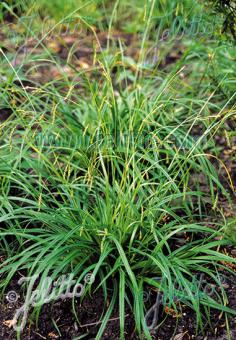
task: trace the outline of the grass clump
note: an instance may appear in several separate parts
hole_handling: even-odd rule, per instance
[[[168,110],[171,98],[165,99],[170,83],[167,79],[165,86],[158,90],[153,90],[153,83],[137,90],[130,90],[114,95],[113,87],[109,81],[85,99],[80,98],[76,105],[52,95],[45,104],[45,98],[37,99],[30,94],[31,109],[28,103],[14,111],[14,119],[9,119],[2,125],[1,166],[1,232],[2,246],[7,245],[8,258],[1,267],[1,273],[7,274],[1,285],[6,286],[18,271],[26,272],[28,276],[38,274],[42,283],[48,273],[54,280],[61,274],[71,272],[80,279],[91,271],[95,276],[94,288],[102,287],[105,298],[113,286],[119,288],[121,335],[124,331],[124,306],[127,301],[133,310],[138,333],[144,331],[149,338],[149,332],[144,320],[145,308],[142,296],[146,283],[156,288],[155,276],[161,277],[165,285],[159,286],[169,306],[177,308],[173,293],[177,282],[181,290],[188,291],[181,299],[195,310],[199,324],[201,325],[201,304],[227,310],[224,306],[205,294],[197,296],[188,288],[195,273],[205,273],[219,285],[218,269],[222,266],[221,261],[232,261],[229,257],[216,250],[227,241],[215,239],[221,235],[220,229],[211,227],[208,223],[201,222],[209,209],[209,205],[216,206],[218,193],[226,193],[219,180],[215,169],[205,153],[200,138],[196,141],[191,134],[191,125],[195,125],[202,116],[189,117],[179,125]],[[206,203],[208,194],[192,183],[190,178],[202,173],[211,191],[212,202]],[[101,334],[118,298],[118,288],[112,290],[112,302],[100,330]],[[205,131],[205,137],[221,122],[214,118]],[[57,98],[57,104],[53,107],[53,103]],[[177,243],[180,237],[183,243]]]

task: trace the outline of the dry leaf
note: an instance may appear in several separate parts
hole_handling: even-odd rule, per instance
[[[17,324],[15,323],[17,323],[15,319],[11,319],[13,320],[7,320],[3,322],[4,325],[10,328],[13,327],[15,327],[13,326]]]
[[[51,338],[57,339],[59,336],[54,333],[55,332],[51,332],[47,335]]]
[[[57,53],[60,51],[60,46],[58,42],[54,41],[50,41],[47,45],[47,46],[52,52]]]
[[[185,333],[180,333],[176,335],[171,339],[174,340],[182,340],[184,337]]]

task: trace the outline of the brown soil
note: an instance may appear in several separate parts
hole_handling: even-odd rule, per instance
[[[85,339],[95,339],[97,333],[101,322],[100,322],[103,311],[103,307],[107,308],[109,304],[109,299],[104,307],[104,298],[101,290],[91,295],[91,297],[87,296],[81,302],[78,298],[75,302],[75,310],[77,314],[77,320],[73,312],[72,303],[71,299],[59,300],[43,306],[38,321],[29,318],[28,322],[21,335],[21,339],[28,340],[53,339],[69,340],[76,339],[83,335]],[[218,311],[214,310],[211,311],[211,320],[203,319],[203,331],[199,330],[196,337],[196,318],[194,312],[186,306],[182,305],[178,314],[165,306],[160,306],[158,320],[161,325],[152,332],[153,339],[166,340],[185,340],[189,339],[206,340],[227,340],[228,338],[225,316]],[[16,333],[13,328],[9,327],[9,320],[13,319],[16,309],[21,307],[24,301],[22,292],[20,290],[17,280],[13,280],[9,286],[8,291],[14,291],[18,293],[19,298],[17,302],[11,303],[7,302],[6,294],[4,299],[0,304],[0,339],[5,340],[16,340]],[[223,271],[224,279],[223,285],[227,294],[229,303],[228,306],[234,309],[236,308],[236,290],[235,275]],[[111,339],[119,339],[119,318],[118,305],[115,310],[105,329],[102,339],[106,340]],[[145,339],[145,337],[135,335],[135,331],[134,320],[131,312],[127,307],[125,322],[125,339]],[[236,339],[236,318],[228,316],[228,319],[230,332],[232,339]],[[151,294],[146,304],[148,309],[155,304],[156,298],[156,294]],[[232,247],[228,247],[226,252],[232,252],[234,257],[235,251]]]

